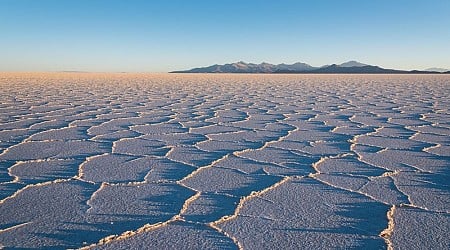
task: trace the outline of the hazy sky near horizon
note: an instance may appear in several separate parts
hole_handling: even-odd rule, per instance
[[[305,62],[314,66],[355,60],[388,68],[407,69],[422,69],[432,67],[450,68],[450,0],[379,0],[375,1],[351,0],[319,0],[315,1],[287,0],[166,0],[154,1],[134,0],[130,1],[108,0],[0,0],[0,71],[61,71],[66,70],[99,71],[161,72],[239,61],[281,63]]]

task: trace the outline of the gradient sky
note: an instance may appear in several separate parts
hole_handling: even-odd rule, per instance
[[[407,69],[422,69],[432,67],[450,68],[450,0],[316,0],[312,1],[292,0],[166,0],[156,1],[122,0],[0,0],[0,71],[60,71],[65,70],[100,71],[159,72],[240,61],[282,63],[306,62],[314,66],[355,60],[388,68]]]

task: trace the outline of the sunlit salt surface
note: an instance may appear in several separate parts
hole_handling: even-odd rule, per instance
[[[349,248],[448,249],[450,245],[450,75],[220,75],[51,73],[0,73],[0,248],[179,249],[309,249]]]

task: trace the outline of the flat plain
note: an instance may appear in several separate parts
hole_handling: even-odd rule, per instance
[[[450,249],[450,76],[442,75],[269,75],[207,74],[0,73],[0,247],[8,248],[170,249]]]

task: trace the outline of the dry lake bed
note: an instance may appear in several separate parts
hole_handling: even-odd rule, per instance
[[[13,249],[25,248],[146,249],[425,249],[450,249],[450,75],[290,75],[162,74],[26,73],[0,73],[0,248]]]

